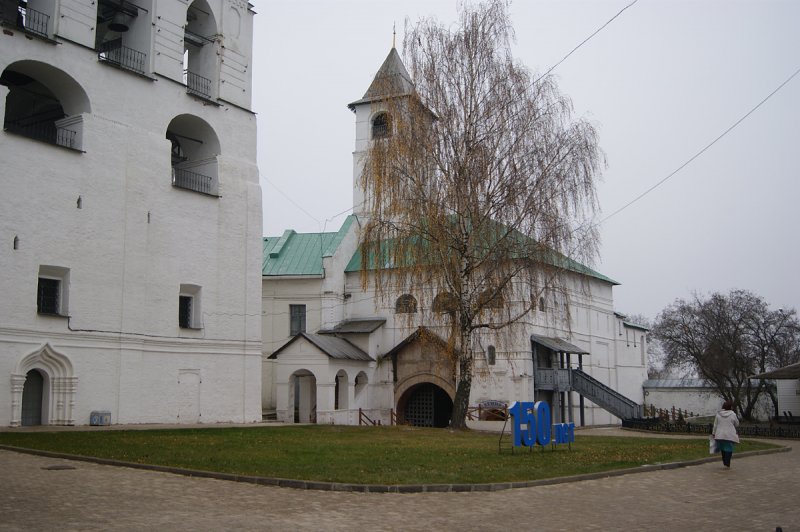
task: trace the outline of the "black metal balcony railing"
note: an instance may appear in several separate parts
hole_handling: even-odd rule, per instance
[[[10,11],[3,11],[3,22],[10,25],[14,25],[28,32],[47,38],[49,38],[48,30],[50,16],[42,12],[26,7],[19,6],[15,12],[12,7]]]
[[[213,190],[213,178],[211,177],[187,170],[173,167],[173,186],[202,193],[210,195],[216,195],[216,191]]]
[[[196,95],[206,99],[211,99],[211,80],[188,70],[185,73],[185,80],[187,88],[187,93]]]
[[[71,130],[61,127],[56,127],[56,144],[60,146],[66,147],[72,149],[77,149],[75,141],[76,141],[77,133],[76,131]]]
[[[48,29],[50,16],[46,14],[29,8],[25,8],[24,21],[25,30],[34,33],[43,37],[48,37]],[[24,9],[20,8],[21,12]]]
[[[122,38],[102,43],[98,50],[98,58],[101,62],[105,62],[119,67],[128,70],[141,74],[145,74],[145,68],[146,54],[144,53],[122,45]]]
[[[37,140],[72,149],[78,149],[76,145],[77,132],[61,127],[56,126],[55,123],[48,121],[32,123],[26,123],[22,120],[8,122],[3,126],[6,131]]]

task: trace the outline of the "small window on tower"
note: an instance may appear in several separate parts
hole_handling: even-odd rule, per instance
[[[388,113],[381,113],[373,118],[372,125],[372,138],[375,139],[388,138],[391,134],[391,121]]]

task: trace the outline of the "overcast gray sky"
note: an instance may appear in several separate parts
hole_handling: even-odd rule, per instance
[[[682,166],[800,69],[800,2],[795,0],[685,1],[639,0],[553,70],[562,91],[572,98],[576,114],[596,123],[608,163],[598,187],[603,219],[619,209]],[[710,148],[647,195],[601,224],[601,256],[593,267],[622,284],[614,289],[616,310],[628,314],[640,313],[652,318],[675,299],[743,287],[764,297],[773,307],[799,308],[800,284],[798,280],[800,209],[800,74]],[[397,25],[397,47],[402,56],[404,21],[431,15],[450,25],[456,21],[456,0],[251,0],[256,10],[254,52],[254,109],[258,114],[258,158],[264,201],[264,235],[278,235],[288,228],[301,232],[336,231],[352,205],[352,154],[354,143],[354,116],[345,105],[361,97],[392,46],[392,23]],[[518,0],[510,6],[517,37],[516,57],[534,72],[543,73],[634,0],[554,1]]]

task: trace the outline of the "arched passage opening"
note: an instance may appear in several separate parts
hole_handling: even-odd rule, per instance
[[[289,397],[288,403],[293,413],[293,422],[298,423],[316,423],[317,399],[317,384],[315,375],[307,370],[298,370],[290,376]]]
[[[397,410],[404,422],[417,426],[443,428],[449,426],[453,404],[452,399],[444,389],[430,382],[424,382],[413,386],[404,392],[398,401]]]

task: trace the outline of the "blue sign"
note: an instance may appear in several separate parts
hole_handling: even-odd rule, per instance
[[[515,402],[508,408],[513,420],[513,445],[517,447],[522,446],[534,447],[537,443],[541,445],[570,443],[574,442],[574,423],[562,423],[551,425],[551,415],[549,405],[543,401],[534,402]]]

